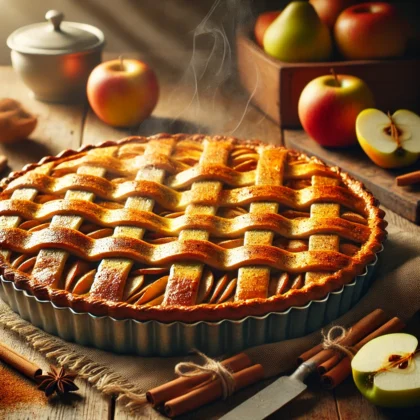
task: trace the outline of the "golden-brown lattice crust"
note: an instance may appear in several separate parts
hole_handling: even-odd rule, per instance
[[[373,196],[357,181],[337,168],[329,168],[316,158],[309,158],[297,152],[255,141],[242,141],[233,138],[161,134],[150,138],[130,137],[117,142],[106,142],[96,146],[86,146],[76,151],[67,150],[55,157],[47,157],[12,174],[1,182],[0,217],[15,217],[27,221],[48,222],[52,217],[61,218],[45,228],[23,229],[16,227],[0,227],[0,248],[33,257],[20,265],[0,255],[1,269],[4,277],[40,299],[50,300],[58,306],[68,306],[78,312],[141,320],[176,321],[192,322],[237,319],[252,315],[261,315],[307,304],[311,300],[323,298],[364,271],[367,264],[373,261],[386,235],[384,215]],[[172,267],[170,274],[162,279],[167,284],[164,299],[151,306],[121,301],[125,282],[111,282],[114,259],[119,259],[123,265],[135,263],[145,267]],[[152,155],[151,164],[146,153],[139,158],[123,161],[100,155],[107,148],[146,144],[151,141],[178,144],[184,140],[199,144],[202,155],[205,144],[217,142],[228,150],[224,155],[211,146],[206,149],[212,163],[201,167],[184,160],[170,159],[170,147]],[[203,278],[203,264],[220,273],[238,271],[235,296],[222,303],[190,303],[196,298],[198,283],[192,278],[183,278],[182,273],[198,272],[198,279]],[[60,279],[55,278],[46,262],[68,254],[80,259],[76,264],[101,261],[102,266],[83,275],[95,277],[89,293],[79,294],[65,290]],[[247,282],[258,279],[254,296],[264,296],[271,272],[296,276],[295,288],[290,287],[286,292],[263,297],[253,297]],[[235,148],[245,148],[245,156],[258,155],[255,169],[242,171],[228,167],[229,152]],[[11,197],[14,192],[31,188],[47,196],[56,195],[54,200],[42,202]],[[91,234],[65,225],[72,214],[102,228]],[[217,209],[224,206],[249,206],[249,210],[230,218],[216,215]],[[88,165],[95,168],[95,174],[74,172],[76,167],[86,164],[86,152],[97,150],[96,154],[89,157]],[[56,199],[70,189],[82,190],[82,199]],[[239,241],[231,248],[215,243],[210,237]],[[134,237],[114,233],[122,226],[134,227]],[[142,167],[149,178],[134,179],[128,174]],[[311,179],[313,184],[293,188],[285,187],[283,182],[306,182]],[[150,211],[155,206],[160,206],[177,216],[171,217]],[[55,174],[37,174],[32,172],[50,164]],[[105,179],[103,166],[108,172],[112,169],[121,180]],[[286,240],[289,247],[273,246],[273,237]],[[340,206],[356,213],[340,218]],[[158,235],[155,241],[141,239],[148,232]],[[40,253],[48,254],[59,248],[59,255],[39,258]],[[126,206],[129,199],[140,200],[145,209],[138,208],[138,201]],[[32,275],[21,268],[34,265]],[[358,249],[351,254],[341,252],[346,248]],[[230,280],[223,289],[235,289]],[[115,204],[94,203],[94,198]],[[309,238],[309,244],[301,244],[298,240]],[[340,240],[347,241],[342,248],[337,248]],[[325,213],[325,217],[315,217],[320,211]],[[277,212],[279,205],[284,206],[283,212]],[[170,241],[158,242],[169,235]],[[293,242],[298,252],[291,252]],[[303,213],[309,208],[313,216]],[[191,267],[183,272],[185,263]]]

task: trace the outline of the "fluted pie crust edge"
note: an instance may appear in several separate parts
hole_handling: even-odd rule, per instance
[[[13,281],[19,289],[23,289],[41,300],[48,300],[60,307],[69,307],[75,311],[82,313],[86,312],[98,316],[109,316],[119,319],[133,319],[141,321],[154,320],[165,322],[179,321],[188,323],[202,321],[220,321],[226,319],[242,319],[248,316],[261,316],[271,312],[281,312],[293,307],[301,307],[313,300],[323,299],[330,293],[349,283],[358,275],[362,274],[368,264],[374,261],[375,255],[382,247],[382,243],[386,237],[384,213],[378,206],[377,200],[365,188],[361,183],[342,171],[337,167],[327,167],[336,173],[344,184],[356,195],[363,200],[370,230],[370,236],[347,266],[325,277],[321,281],[307,285],[301,289],[289,290],[285,295],[277,295],[264,299],[258,298],[214,304],[203,304],[188,306],[171,304],[164,306],[138,306],[127,303],[76,295],[66,291],[39,284],[29,275],[13,268],[0,255],[0,271],[6,280]],[[146,138],[129,137],[118,141],[107,141],[101,144],[84,146],[76,150],[66,150],[54,157],[45,157],[39,162],[25,166],[22,170],[11,173],[8,178],[3,179],[0,185],[3,190],[12,181],[39,166],[49,162],[59,163],[71,159],[75,154],[93,149],[125,144]],[[146,139],[151,140],[173,138],[178,141],[185,139],[201,142],[208,136],[180,134],[174,135],[160,134]],[[214,140],[231,140],[235,143],[255,147],[266,143],[253,140],[241,140],[219,136],[212,136]],[[288,150],[309,162],[326,165],[315,157],[309,158],[303,154]],[[280,146],[266,145],[271,148]]]

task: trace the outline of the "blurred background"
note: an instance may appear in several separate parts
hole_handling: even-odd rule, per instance
[[[22,26],[43,21],[45,13],[50,9],[57,9],[65,14],[65,20],[73,21],[95,25],[105,33],[106,41],[106,51],[119,52],[133,51],[142,53],[161,64],[174,65],[179,68],[186,64],[181,61],[185,53],[191,54],[195,35],[205,35],[197,38],[195,46],[199,52],[212,44],[215,38],[232,37],[232,31],[236,23],[250,16],[252,0],[80,0],[0,0],[1,19],[0,30],[0,64],[10,64],[10,53],[6,43],[7,36],[16,29]]]
[[[234,47],[232,42],[235,28],[238,24],[250,22],[263,10],[274,10],[283,8],[289,1],[283,0],[105,0],[0,0],[0,64],[10,64],[10,53],[6,43],[7,36],[16,29],[22,26],[43,21],[45,13],[50,9],[57,9],[65,14],[65,20],[91,24],[100,28],[105,34],[107,43],[105,50],[115,52],[136,52],[145,56],[152,64],[171,72],[185,70],[194,48],[196,63],[200,62],[200,58],[206,62],[210,53],[215,54],[215,58],[220,61],[219,53],[227,60]],[[418,0],[401,0],[393,2],[399,5],[415,26],[420,27]],[[223,60],[225,65],[233,64]]]

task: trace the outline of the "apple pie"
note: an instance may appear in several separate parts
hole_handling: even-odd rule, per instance
[[[386,235],[384,216],[373,196],[360,183],[338,169],[294,151],[256,141],[243,141],[228,137],[217,136],[160,134],[153,137],[130,137],[117,142],[107,142],[73,151],[68,150],[55,157],[47,157],[3,179],[0,200],[0,260],[3,276],[28,293],[61,307],[71,307],[74,311],[125,319],[190,322],[235,319],[281,311],[326,297],[329,292],[337,290],[363,272],[381,248]]]

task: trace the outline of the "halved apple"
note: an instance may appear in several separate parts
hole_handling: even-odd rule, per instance
[[[368,400],[377,405],[387,407],[407,407],[420,405],[420,353],[415,351],[419,342],[416,337],[403,333],[396,333],[381,336],[372,340],[362,347],[353,359],[351,364],[354,381],[358,389]]]
[[[365,152],[374,163],[384,168],[394,168],[407,166],[413,163],[417,160],[420,153],[420,117],[416,114],[408,110],[398,110],[392,115],[388,115],[377,109],[369,108],[361,111],[356,120],[356,132],[359,143]]]

